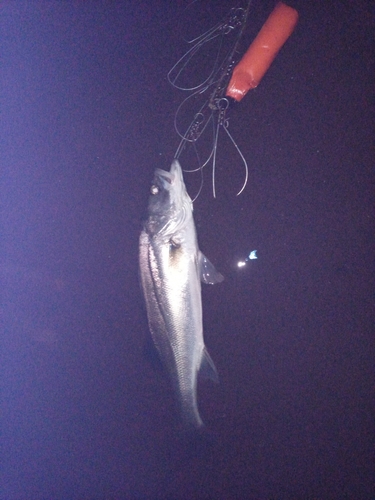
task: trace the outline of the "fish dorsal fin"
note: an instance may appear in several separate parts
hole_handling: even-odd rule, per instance
[[[218,374],[215,365],[206,348],[204,347],[203,351],[202,352],[202,357],[199,372],[200,375],[211,380],[216,383],[220,382],[219,381]]]
[[[201,252],[199,252],[199,258],[200,278],[203,283],[208,284],[215,284],[223,281],[224,277],[217,271],[213,265],[205,255]]]

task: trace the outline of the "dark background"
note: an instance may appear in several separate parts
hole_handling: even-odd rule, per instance
[[[230,129],[248,162],[250,171],[248,186],[240,197],[234,196],[243,181],[243,171],[234,151],[219,144],[216,200],[212,196],[209,169],[201,195],[194,204],[200,248],[226,277],[223,283],[203,290],[205,340],[220,375],[219,386],[203,381],[199,385],[200,412],[212,435],[212,443],[193,452],[182,442],[169,381],[149,355],[147,319],[138,280],[138,237],[154,167],[168,168],[179,142],[172,121],[184,94],[170,86],[165,75],[188,48],[182,37],[195,24],[184,2],[113,2],[5,1],[1,7],[2,70],[1,173],[2,234],[1,239],[3,459],[1,499],[144,499],[149,498],[196,499],[374,499],[374,296],[374,55],[373,50],[374,12],[371,1],[294,2],[301,20],[261,83],[230,111]],[[247,46],[275,5],[272,0],[254,0],[244,41]],[[196,3],[210,22],[236,2]],[[240,270],[235,263],[257,248],[259,258]],[[196,180],[186,179],[193,196]]]

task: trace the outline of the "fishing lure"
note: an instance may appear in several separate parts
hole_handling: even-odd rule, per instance
[[[220,130],[224,131],[240,157],[245,171],[245,178],[236,196],[241,194],[247,185],[249,172],[247,161],[229,130],[229,120],[227,114],[231,101],[240,101],[249,90],[257,86],[280,49],[292,32],[298,20],[298,11],[279,1],[246,53],[236,66],[239,45],[247,23],[252,0],[249,0],[246,6],[232,8],[222,21],[189,42],[193,45],[177,62],[168,73],[168,80],[176,88],[190,93],[179,106],[176,112],[174,121],[175,129],[181,139],[174,158],[179,159],[188,146],[193,146],[198,162],[198,168],[187,170],[191,172],[202,171],[205,166],[212,162],[212,184],[213,196],[216,197],[216,170],[217,152]],[[190,63],[202,48],[212,42],[217,42],[217,48],[212,69],[203,81],[189,86],[181,83]],[[197,146],[198,141],[210,125],[212,129],[212,145],[202,162]],[[199,101],[202,103],[195,110],[191,118],[190,103]],[[188,108],[190,119],[185,120],[186,126],[181,125],[182,117]],[[196,198],[202,189],[203,179]]]
[[[258,34],[239,63],[235,67],[225,95],[231,97],[237,101],[241,100],[249,90],[256,88],[272,63],[277,54],[286,41],[293,32],[298,20],[298,12],[294,9],[283,3],[279,2],[271,13]]]

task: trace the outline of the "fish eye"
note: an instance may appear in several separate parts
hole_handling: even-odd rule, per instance
[[[150,189],[150,193],[153,195],[155,195],[159,193],[159,189],[157,185],[153,184]]]

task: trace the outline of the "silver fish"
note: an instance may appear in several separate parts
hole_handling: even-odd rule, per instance
[[[215,381],[219,381],[216,368],[204,345],[202,319],[201,282],[212,284],[222,281],[223,277],[199,250],[193,216],[193,204],[186,190],[181,167],[178,161],[174,159],[169,172],[159,169],[155,171],[148,207],[148,216],[140,237],[140,252],[139,257],[141,281],[146,304],[149,326],[153,340],[170,375],[179,404],[183,421],[187,427],[199,428],[203,426],[197,404],[197,379],[198,371]]]

